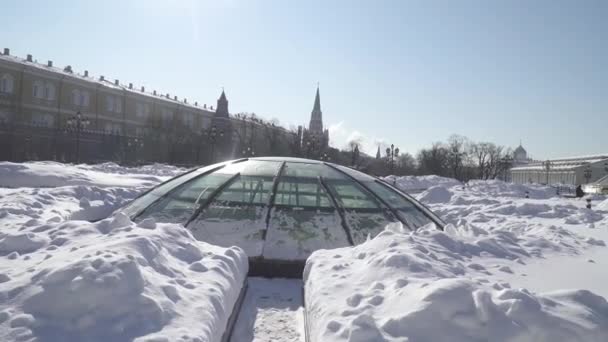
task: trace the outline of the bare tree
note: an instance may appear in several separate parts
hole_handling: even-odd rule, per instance
[[[468,138],[458,135],[453,135],[448,138],[448,141],[445,147],[447,151],[446,165],[449,170],[451,176],[456,179],[462,180],[464,166],[467,159],[468,151],[468,145],[470,145]]]
[[[440,143],[434,143],[430,149],[424,149],[420,150],[417,156],[419,171],[422,174],[433,174],[443,176],[447,176],[447,158],[448,152],[446,148]]]
[[[396,175],[410,175],[415,173],[416,167],[416,160],[410,153],[406,152],[400,154],[397,158],[397,162]]]
[[[354,168],[357,164],[359,160],[360,150],[362,143],[362,139],[360,138],[354,138],[348,142],[348,146],[350,150],[351,154],[351,164]]]

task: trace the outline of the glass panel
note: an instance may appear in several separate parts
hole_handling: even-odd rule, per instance
[[[247,160],[228,165],[217,172],[222,173],[233,174],[240,173],[241,175],[258,176],[269,176],[274,177],[278,171],[278,170],[282,162],[250,160]]]
[[[197,239],[213,244],[226,247],[236,245],[244,249],[248,256],[253,257],[262,255],[263,238],[266,227],[266,206],[269,200],[274,177],[281,163],[267,163],[263,166],[266,176],[240,176],[224,189],[219,194],[201,214],[188,227]],[[262,172],[260,168],[242,168],[243,172],[251,173]],[[273,165],[274,169],[268,169],[268,165]],[[249,162],[238,163],[245,164]]]
[[[335,165],[331,164],[336,167],[341,171],[345,173],[359,181],[373,181],[374,179],[373,177],[359,171],[346,167],[339,165]]]
[[[350,231],[354,244],[359,244],[365,242],[369,236],[373,237],[384,230],[384,229],[389,223],[398,222],[393,216],[381,210],[375,210],[371,211],[359,209],[347,209],[344,214],[348,227],[351,227]]]
[[[326,182],[328,187],[338,202],[345,210],[345,218],[353,239],[354,243],[359,244],[366,240],[368,235],[374,236],[381,232],[387,224],[394,222],[399,222],[397,218],[393,216],[389,209],[384,206],[377,198],[358,183],[351,179],[345,180],[327,180]]]
[[[371,182],[365,182],[366,186],[390,205],[392,209],[396,211],[400,218],[407,223],[410,228],[415,229],[432,222],[432,220],[420,209],[410,201],[407,200],[402,196],[393,190],[379,183],[373,181]]]
[[[192,180],[179,186],[158,201],[146,208],[135,220],[140,221],[151,216],[158,222],[175,223],[180,223],[185,224],[195,211],[199,204],[203,203],[217,188],[229,180],[232,175],[212,173]]]
[[[136,215],[164,195],[178,186],[195,178],[208,171],[223,164],[217,164],[193,170],[184,174],[177,176],[170,180],[160,185],[151,191],[137,198],[125,207],[119,210],[132,218]]]
[[[317,179],[311,178],[305,178],[281,177],[281,180],[278,185],[274,205],[283,206],[299,207],[322,208],[333,208],[330,200]]]
[[[350,245],[346,233],[341,224],[341,220],[335,209],[309,209],[294,207],[277,207],[272,210],[268,234],[265,242],[263,254],[265,258],[284,260],[306,260],[314,250],[344,247]]]
[[[349,246],[347,235],[342,225],[341,220],[328,195],[320,183],[318,176],[322,175],[327,178],[344,181],[344,176],[322,164],[287,163],[278,184],[267,237],[265,242],[263,257],[268,258],[286,260],[304,260],[314,251],[319,249]]]

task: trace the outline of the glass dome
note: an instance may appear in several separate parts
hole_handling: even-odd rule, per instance
[[[137,222],[152,217],[156,222],[179,223],[190,229],[196,238],[210,243],[226,247],[236,245],[244,249],[250,258],[285,261],[304,261],[314,250],[348,246],[358,244],[379,233],[390,222],[400,222],[413,230],[429,223],[434,223],[441,229],[444,225],[438,217],[411,197],[381,180],[352,169],[330,163],[304,159],[267,157],[235,160],[192,170],[170,180],[143,194],[121,210]]]

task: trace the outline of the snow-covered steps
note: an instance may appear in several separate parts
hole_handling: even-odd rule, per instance
[[[248,279],[248,289],[232,334],[231,342],[304,342],[304,327],[302,291],[302,281],[297,279],[272,279],[252,277]]]

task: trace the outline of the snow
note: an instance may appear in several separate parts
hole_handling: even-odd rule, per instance
[[[444,187],[448,187],[462,184],[460,181],[450,178],[433,175],[429,175],[427,176],[389,176],[384,178],[385,181],[396,186],[401,189],[407,192],[415,192],[424,190],[434,186],[440,185]]]
[[[234,329],[231,341],[236,342],[269,342],[273,341],[288,342],[304,342],[303,325],[302,281],[297,279],[270,279],[251,277],[248,281],[249,285],[244,303]]]
[[[605,198],[594,198],[594,210],[585,209],[585,200],[557,197],[553,189],[536,185],[517,185],[496,181],[471,181],[466,187],[441,180],[440,184],[428,184],[429,188],[416,197],[449,222],[443,233],[431,226],[412,232],[399,225],[391,225],[376,237],[358,246],[314,252],[307,262],[304,276],[307,318],[310,323],[310,341],[560,341],[607,341],[608,335],[608,277],[603,270],[608,259],[608,211],[603,209]]]
[[[25,336],[64,341],[79,341],[83,339],[94,341],[134,338],[139,341],[175,340],[187,334],[187,340],[218,341],[224,331],[228,318],[241,290],[248,268],[246,255],[238,247],[224,248],[213,246],[195,239],[188,230],[179,225],[146,223],[139,227],[122,214],[94,223],[82,221],[70,221],[32,226],[15,226],[13,231],[4,230],[0,243],[0,255],[17,255],[13,258],[3,258],[0,269],[4,281],[0,286],[0,310],[7,319],[0,327],[0,339],[4,341],[19,340]]]
[[[138,168],[125,168],[113,163],[90,165],[82,164],[74,165],[46,161],[42,162],[15,163],[7,162],[0,162],[0,187],[16,188],[21,187],[55,187],[72,185],[130,187],[142,186],[150,187],[168,178],[184,172],[185,170],[180,168],[159,164],[150,165]]]
[[[87,165],[69,165],[47,162],[18,164],[0,162],[0,184],[8,188],[0,188],[0,341],[40,340],[45,341],[127,341],[220,341],[246,277],[248,266],[247,255],[238,247],[220,247],[196,240],[190,232],[181,225],[156,223],[152,218],[135,224],[122,214],[93,223],[82,220],[102,219],[147,188],[183,171],[178,168],[160,165],[126,168],[113,164]]]
[[[429,226],[414,232],[398,224],[389,225],[383,232],[357,246],[315,251],[308,259],[303,280],[250,278],[243,306],[236,323],[232,341],[302,341],[305,313],[311,341],[456,341],[607,341],[608,333],[608,275],[605,271],[608,254],[608,198],[600,195],[591,196],[592,210],[586,209],[586,199],[557,197],[554,189],[539,185],[518,185],[495,181],[471,181],[465,185],[455,180],[433,176],[395,178],[396,185],[408,191],[421,191],[416,197],[448,223],[444,232]],[[114,164],[76,165],[42,162],[17,164],[1,162],[0,169],[0,341],[220,341],[246,277],[248,267],[246,251],[236,247],[214,245],[197,240],[192,232],[177,224],[159,223],[150,217],[134,224],[123,214],[104,218],[146,189],[186,170],[162,165],[126,168]],[[308,245],[282,247],[277,253],[289,260],[289,248],[300,258],[311,253]],[[328,216],[321,227],[341,231]]]

